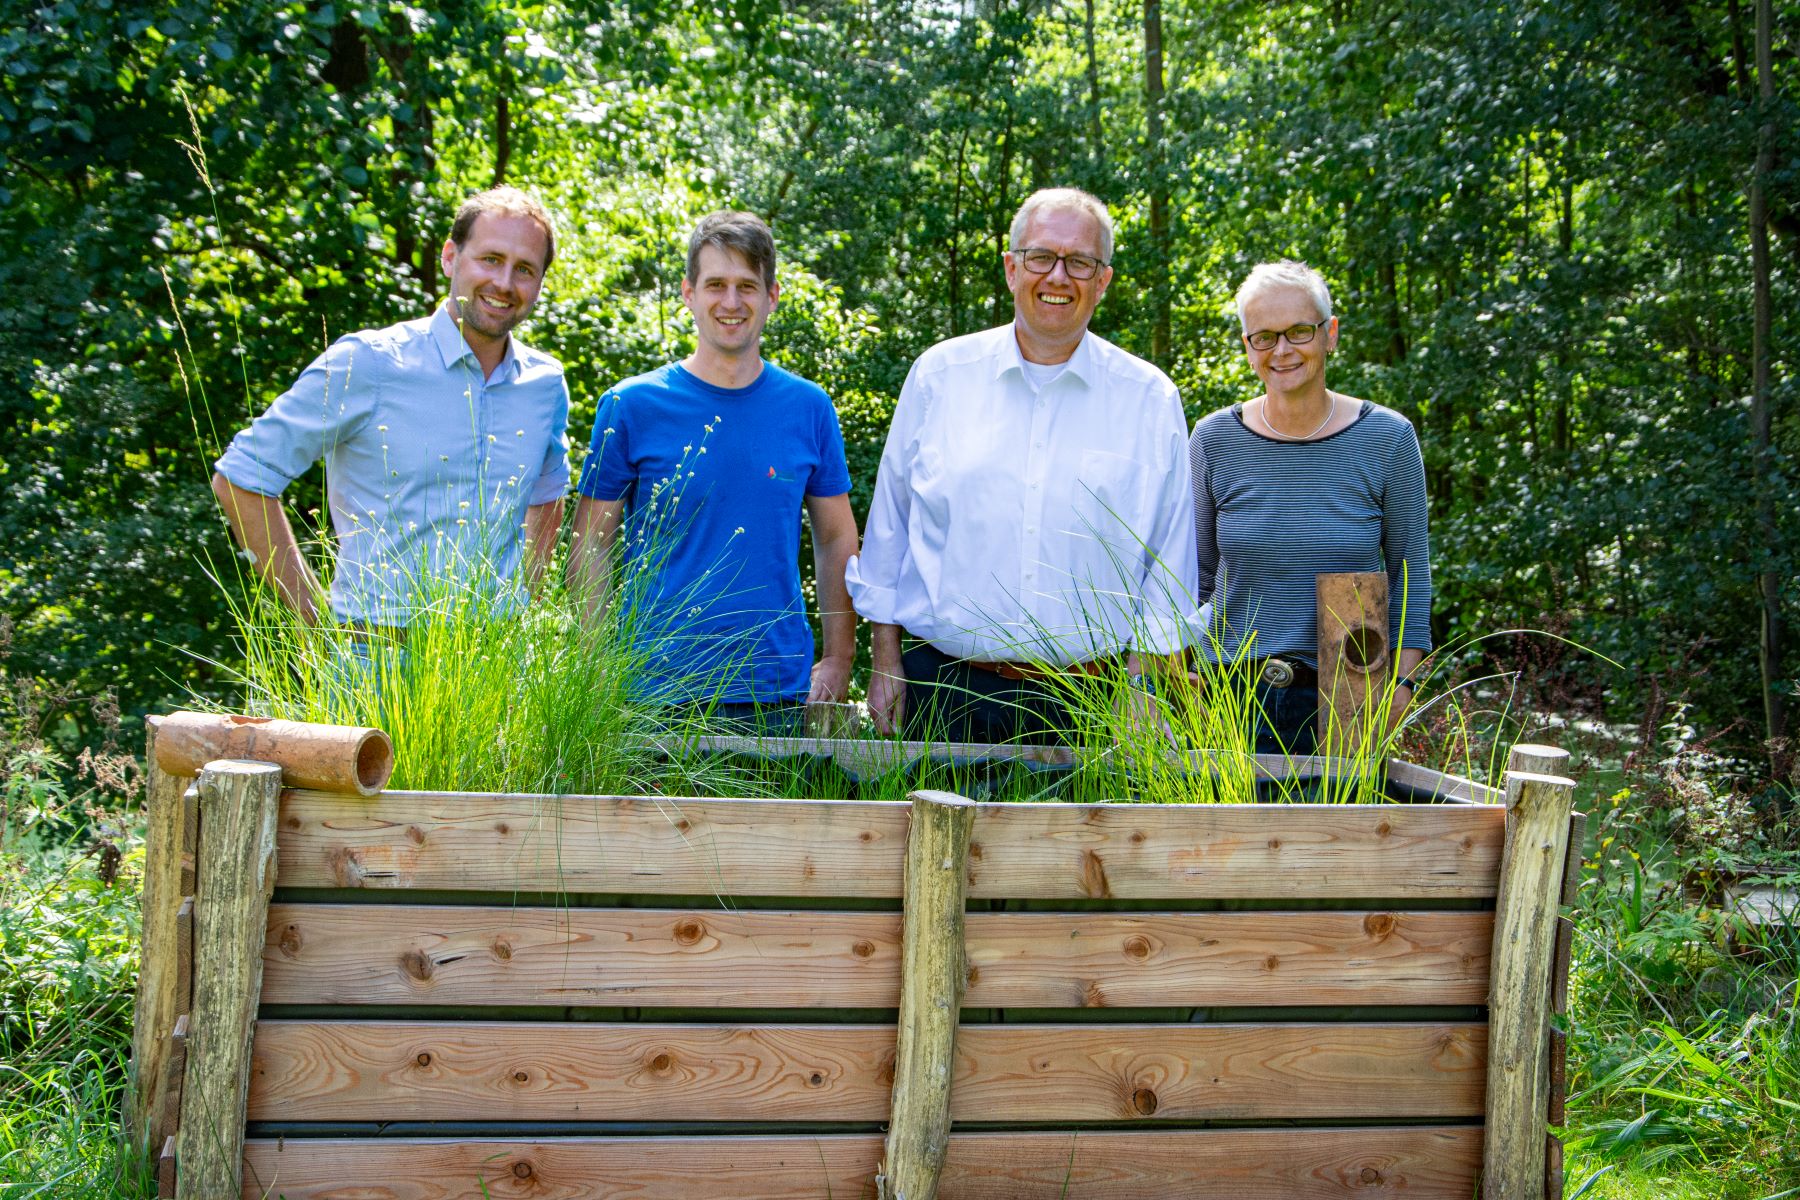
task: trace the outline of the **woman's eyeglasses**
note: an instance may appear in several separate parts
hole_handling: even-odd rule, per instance
[[[1245,339],[1254,350],[1265,351],[1274,348],[1278,339],[1285,337],[1290,346],[1304,345],[1313,341],[1319,327],[1317,324],[1305,323],[1295,325],[1281,331],[1261,330],[1248,334]]]

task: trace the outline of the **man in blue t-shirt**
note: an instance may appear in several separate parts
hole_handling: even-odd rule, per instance
[[[836,411],[823,389],[761,359],[761,333],[779,298],[774,242],[768,226],[754,214],[726,211],[705,216],[690,237],[682,295],[696,322],[696,350],[687,358],[620,383],[602,397],[581,479],[568,577],[592,616],[604,610],[613,592],[615,571],[626,635],[649,656],[639,693],[655,703],[708,706],[717,714],[771,732],[798,733],[806,701],[844,701],[853,656],[855,618],[844,584],[845,562],[858,549],[858,532],[848,497],[850,482]],[[817,659],[801,593],[798,559],[803,505],[812,527],[824,649]],[[621,555],[609,554],[624,533]]]

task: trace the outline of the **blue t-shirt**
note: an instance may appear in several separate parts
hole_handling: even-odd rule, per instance
[[[673,703],[712,700],[734,703],[805,699],[815,647],[801,593],[798,561],[804,497],[844,495],[851,486],[837,414],[824,389],[765,361],[758,379],[740,390],[712,386],[676,362],[614,386],[600,401],[589,455],[582,469],[579,492],[593,499],[626,501],[622,574],[617,592],[629,637],[652,652],[640,690],[647,699]]]

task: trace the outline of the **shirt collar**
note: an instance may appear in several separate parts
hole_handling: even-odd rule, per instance
[[[449,312],[451,302],[447,299],[433,314],[430,325],[431,338],[440,351],[446,368],[453,368],[465,359],[474,357],[474,352],[464,338],[456,320]],[[502,360],[490,381],[498,381],[511,378],[518,366],[514,340],[509,334]]]
[[[1085,332],[1074,353],[1064,366],[1064,373],[1057,377],[1074,376],[1086,386],[1092,386],[1095,374],[1094,352],[1091,348],[1094,338],[1090,330]],[[996,355],[994,377],[998,378],[1015,369],[1023,378],[1025,362],[1019,349],[1014,322],[1003,327],[1003,344]]]

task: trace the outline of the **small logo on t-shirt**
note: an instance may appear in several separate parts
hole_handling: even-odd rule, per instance
[[[774,466],[769,466],[767,474],[767,478],[774,481],[781,482],[794,482],[795,478],[793,475],[780,473]]]

